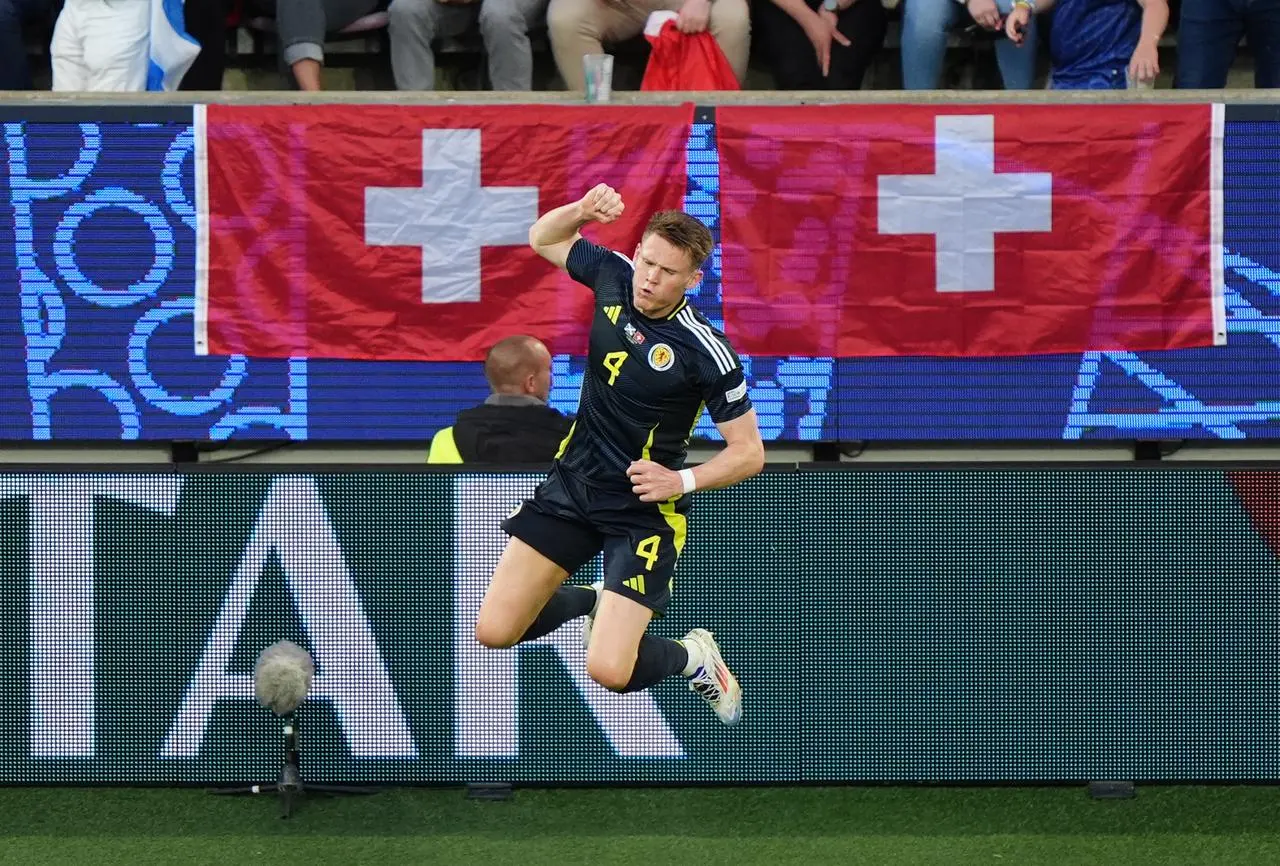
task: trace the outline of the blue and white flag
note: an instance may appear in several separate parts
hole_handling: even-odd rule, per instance
[[[147,81],[147,91],[175,91],[200,51],[200,45],[185,31],[183,0],[151,0],[149,66]]]

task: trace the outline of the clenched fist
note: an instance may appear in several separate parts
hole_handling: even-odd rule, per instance
[[[640,501],[648,503],[665,501],[683,493],[683,482],[678,473],[650,460],[639,460],[631,463],[628,467],[626,473],[632,484],[633,492],[639,497]]]
[[[601,183],[592,188],[579,202],[583,219],[604,224],[608,224],[618,219],[624,211],[624,204],[619,193],[611,187],[606,184]]]

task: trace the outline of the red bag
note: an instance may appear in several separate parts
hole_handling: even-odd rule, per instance
[[[641,86],[641,91],[695,91],[740,90],[740,85],[728,61],[710,33],[706,31],[694,34],[681,33],[676,26],[677,13],[664,11],[651,13],[646,23],[645,36],[651,45],[651,52]]]

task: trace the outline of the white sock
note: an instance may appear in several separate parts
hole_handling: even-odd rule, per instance
[[[686,677],[692,676],[703,664],[705,660],[704,651],[699,642],[695,641],[683,639],[679,641],[687,651],[688,659],[686,666],[682,671],[682,675]]]

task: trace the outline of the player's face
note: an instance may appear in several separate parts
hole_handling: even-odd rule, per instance
[[[686,292],[696,286],[702,275],[700,270],[693,266],[687,253],[656,234],[644,236],[636,251],[633,284],[633,303],[637,310],[651,318],[658,318],[668,313],[678,305]]]

